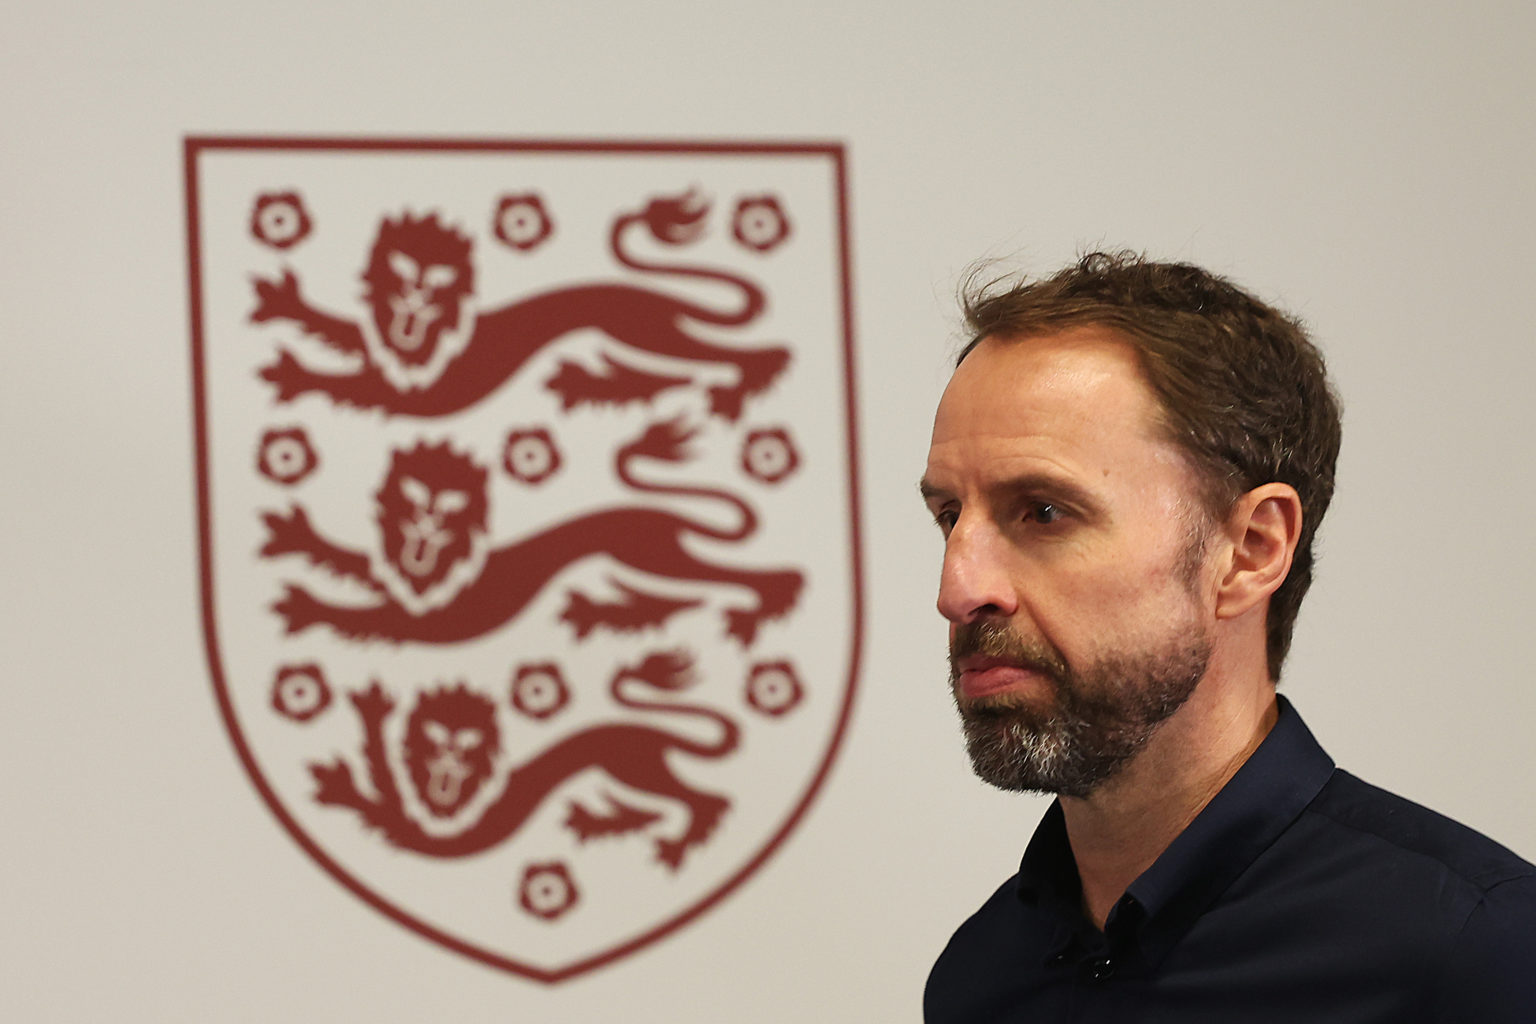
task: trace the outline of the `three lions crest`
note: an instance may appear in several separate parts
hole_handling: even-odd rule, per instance
[[[661,937],[728,892],[789,835],[823,778],[847,719],[859,639],[859,595],[841,151],[837,146],[605,148],[599,145],[284,144],[279,140],[191,140],[188,147],[204,592],[211,665],[228,727],[278,817],[333,873],[411,927],[488,963],[547,982],[591,969]]]

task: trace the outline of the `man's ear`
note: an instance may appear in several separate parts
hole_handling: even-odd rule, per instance
[[[1223,533],[1230,546],[1230,560],[1222,577],[1218,582],[1216,613],[1219,618],[1237,618],[1268,598],[1281,584],[1289,572],[1302,525],[1302,506],[1297,492],[1289,485],[1271,481],[1239,496],[1224,524]]]

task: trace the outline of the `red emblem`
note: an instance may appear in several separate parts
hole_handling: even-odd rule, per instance
[[[861,627],[842,149],[834,146],[188,140],[187,175],[205,623],[213,678],[236,750],[277,818],[336,879],[394,919],[462,953],[545,982],[571,977],[659,940],[729,894],[781,845],[800,821],[833,760],[851,709]]]

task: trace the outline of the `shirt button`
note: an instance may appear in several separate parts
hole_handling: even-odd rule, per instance
[[[1113,958],[1105,957],[1096,960],[1091,964],[1089,973],[1092,980],[1098,982],[1105,981],[1113,975],[1115,968]]]

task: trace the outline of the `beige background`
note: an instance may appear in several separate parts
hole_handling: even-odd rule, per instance
[[[1536,21],[1527,4],[979,3],[271,3],[247,7],[147,1],[28,6],[0,34],[0,296],[6,369],[0,380],[0,644],[7,667],[0,713],[0,987],[9,1020],[366,1021],[916,1021],[925,970],[953,927],[1010,871],[1042,803],[988,793],[968,775],[943,689],[942,624],[931,608],[940,547],[915,495],[930,416],[954,343],[953,285],[967,261],[989,252],[1049,270],[1086,245],[1128,245],[1222,270],[1307,318],[1329,357],[1347,408],[1339,499],[1323,531],[1320,580],[1304,611],[1285,687],[1340,763],[1536,855],[1532,789],[1532,477],[1536,114],[1528,52]],[[554,990],[474,964],[389,923],[323,874],[276,825],[236,763],[212,703],[197,614],[180,140],[185,133],[842,139],[850,146],[869,619],[862,692],[845,752],[802,830],[741,892],[669,941]]]

